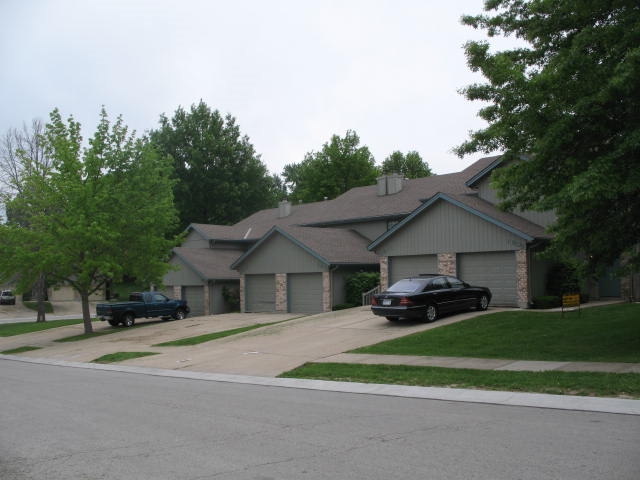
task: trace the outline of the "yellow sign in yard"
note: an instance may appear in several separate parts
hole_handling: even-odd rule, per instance
[[[578,308],[578,311],[580,311],[580,294],[567,294],[562,296],[562,311],[564,314],[564,309],[569,308]]]

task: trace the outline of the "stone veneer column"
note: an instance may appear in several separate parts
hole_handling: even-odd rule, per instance
[[[515,252],[516,258],[516,273],[517,285],[518,307],[521,308],[528,308],[529,304],[529,293],[528,270],[528,257],[527,250],[519,250]]]
[[[245,275],[241,273],[240,278],[239,292],[240,300],[240,305],[241,313],[246,313],[245,302]]]
[[[275,275],[276,288],[275,297],[276,295],[275,303],[276,301],[275,307],[276,311],[281,312],[286,312],[288,308],[287,307],[287,273],[280,273]]]
[[[209,315],[210,313],[210,295],[208,282],[202,287],[203,289],[204,313],[204,315]]]
[[[438,273],[442,275],[457,276],[457,270],[456,253],[440,253],[437,255],[438,263]]]
[[[322,294],[323,308],[323,312],[327,312],[331,311],[331,289],[330,272],[326,271],[322,273],[322,286],[323,290]]]
[[[389,288],[389,273],[388,262],[389,258],[385,256],[386,257],[380,257],[380,284],[383,291]]]
[[[182,298],[182,289],[180,285],[174,285],[173,288],[173,298],[177,300],[183,299]]]

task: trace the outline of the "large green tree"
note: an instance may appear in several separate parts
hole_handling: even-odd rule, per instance
[[[247,136],[242,136],[234,118],[230,115],[222,116],[218,110],[212,110],[201,100],[197,105],[192,105],[188,112],[179,106],[172,118],[162,115],[160,119],[160,127],[150,133],[151,141],[162,154],[169,155],[173,158],[177,180],[174,190],[175,202],[179,212],[181,230],[191,223],[233,224],[258,210],[275,206],[279,193],[275,177],[271,176],[255,151]]]
[[[427,162],[425,162],[417,151],[409,151],[406,155],[399,151],[395,151],[385,159],[382,164],[382,172],[387,174],[396,173],[402,174],[405,178],[412,179],[430,176],[433,174]]]
[[[466,51],[469,67],[481,73],[489,81],[468,86],[463,92],[469,100],[488,102],[480,111],[480,116],[488,122],[488,126],[471,134],[470,139],[456,149],[460,155],[476,152],[504,151],[504,168],[497,170],[493,179],[506,208],[530,208],[538,210],[555,210],[559,219],[553,227],[555,251],[566,254],[580,252],[585,260],[583,265],[591,271],[614,262],[619,257],[627,258],[630,268],[639,264],[640,218],[640,4],[635,0],[487,0],[485,4],[485,14],[463,17],[463,23],[487,31],[489,36],[516,36],[521,45],[502,51],[491,51],[488,41],[467,42]]]
[[[18,276],[23,287],[34,282],[42,272],[57,283],[71,285],[81,297],[85,332],[92,333],[89,305],[89,296],[111,280],[119,281],[125,273],[148,283],[161,281],[168,268],[167,255],[174,242],[166,233],[173,228],[177,218],[173,200],[172,166],[170,160],[158,154],[151,145],[129,133],[121,118],[111,124],[104,109],[96,131],[84,149],[80,124],[71,117],[64,122],[58,110],[54,110],[41,138],[50,166],[43,172],[23,169],[24,175],[19,178],[20,193],[7,201],[9,211],[20,213],[0,227],[0,236],[4,250],[0,260],[0,277]]]
[[[320,201],[326,198],[332,199],[352,188],[374,184],[379,173],[375,165],[375,161],[367,146],[360,146],[360,139],[354,131],[347,131],[343,138],[334,134],[329,142],[324,144],[320,151],[307,153],[302,163],[285,165],[282,175],[290,193],[289,198],[294,201],[311,202]]]

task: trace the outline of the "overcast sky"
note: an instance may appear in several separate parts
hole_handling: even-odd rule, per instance
[[[171,116],[180,105],[186,109],[202,99],[209,107],[232,115],[272,173],[280,174],[284,165],[301,162],[307,152],[320,150],[333,134],[343,135],[353,129],[380,164],[392,151],[418,151],[436,174],[458,171],[480,158],[480,154],[460,159],[450,151],[467,138],[469,131],[484,127],[477,115],[480,104],[466,101],[457,90],[483,78],[468,69],[463,49],[464,42],[485,36],[459,23],[461,15],[482,13],[483,0],[338,0],[0,0],[0,134],[37,118],[45,120],[56,106],[65,118],[71,115],[82,124],[85,139],[94,133],[102,104],[112,119],[122,114],[125,124],[141,133],[158,127],[159,114]]]

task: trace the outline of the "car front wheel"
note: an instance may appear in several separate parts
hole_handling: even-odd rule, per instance
[[[436,306],[431,304],[427,306],[427,308],[426,315],[425,315],[427,322],[431,322],[435,321],[438,317],[438,311]]]
[[[489,304],[489,300],[487,296],[486,295],[482,295],[478,300],[477,306],[477,310],[481,310],[482,311],[487,310]]]
[[[173,316],[174,319],[179,320],[186,318],[186,313],[184,310],[180,309],[178,309]]]

